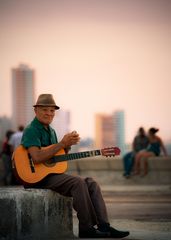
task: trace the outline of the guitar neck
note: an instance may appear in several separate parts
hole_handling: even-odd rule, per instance
[[[75,153],[66,154],[62,155],[55,156],[51,159],[53,159],[53,162],[59,162],[71,160],[74,160],[82,158],[86,158],[96,156],[101,155],[101,150],[93,150],[91,151],[87,151]]]

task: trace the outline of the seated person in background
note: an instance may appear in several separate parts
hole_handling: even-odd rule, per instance
[[[162,140],[159,136],[156,135],[156,133],[160,130],[153,127],[149,129],[148,134],[149,140],[149,144],[146,149],[141,151],[136,155],[135,160],[135,174],[140,174],[140,163],[142,159],[143,161],[143,171],[144,171],[142,176],[145,176],[148,172],[148,164],[147,159],[148,157],[159,156],[162,150],[165,156],[167,156],[167,152]]]
[[[147,136],[146,135],[145,131],[143,127],[139,127],[137,135],[134,138],[132,145],[132,151],[124,155],[123,159],[124,169],[124,173],[123,175],[127,178],[129,178],[134,164],[135,155],[141,150],[146,148],[148,145],[149,141]]]

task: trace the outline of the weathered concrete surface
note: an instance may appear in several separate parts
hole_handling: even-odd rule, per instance
[[[171,156],[167,157],[152,157],[148,159],[149,173],[145,177],[135,176],[128,179],[123,178],[123,162],[121,158],[117,157],[107,157],[109,158],[99,156],[95,157],[70,161],[68,162],[69,166],[68,169],[68,173],[84,176],[89,176],[93,177],[102,185],[114,184],[121,185],[126,184],[130,185],[137,184],[150,184],[154,185],[163,184],[171,184]]]
[[[26,190],[22,187],[12,187],[6,188],[1,187],[0,190],[0,240],[35,240],[54,239],[69,238],[73,237],[73,230],[72,207],[72,198],[64,197],[50,190],[36,189],[28,189]]]
[[[159,185],[161,186],[153,185],[126,185],[128,186],[120,185],[103,185],[101,187],[104,198],[106,204],[110,222],[113,227],[120,230],[130,230],[130,235],[123,239],[128,240],[171,240],[171,185]],[[77,237],[78,233],[78,221],[76,217],[76,213],[74,211],[74,233]]]
[[[102,186],[103,193],[107,207],[111,224],[118,229],[129,230],[131,234],[125,239],[134,240],[171,240],[171,185],[139,185],[115,186],[109,185],[107,186]]]

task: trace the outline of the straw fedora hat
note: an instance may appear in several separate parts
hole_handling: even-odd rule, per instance
[[[43,94],[39,95],[39,96],[35,105],[33,105],[33,107],[40,106],[51,106],[56,108],[54,109],[59,109],[60,107],[56,105],[56,104],[55,102],[52,94]]]

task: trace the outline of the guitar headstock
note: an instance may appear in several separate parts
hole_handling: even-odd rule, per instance
[[[108,157],[120,155],[120,151],[121,152],[119,148],[117,147],[110,147],[102,149],[101,150],[102,155]]]

